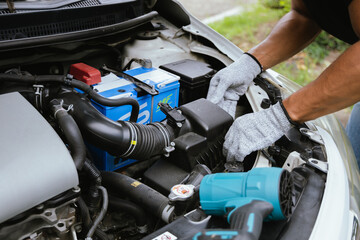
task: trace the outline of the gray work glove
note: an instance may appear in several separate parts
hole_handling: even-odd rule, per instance
[[[207,99],[216,104],[222,108],[227,112],[234,118],[235,114],[236,106],[240,96],[246,92],[249,85],[256,76],[261,73],[262,69],[259,63],[247,54],[243,54],[239,59],[227,67],[221,70],[211,79],[209,89],[207,96]]]
[[[269,108],[255,113],[247,114],[236,119],[225,136],[225,141],[223,147],[223,153],[227,161],[243,161],[244,158],[253,151],[262,149],[268,147],[285,134],[292,126],[279,103],[277,103]]]

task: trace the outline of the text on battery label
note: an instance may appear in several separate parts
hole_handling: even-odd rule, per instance
[[[148,72],[141,74],[135,76],[136,78],[143,81],[148,80],[150,80],[155,83],[160,83],[166,81],[168,81],[174,79],[174,81],[179,80],[179,77],[177,76],[161,70],[160,69],[156,69],[156,70]]]
[[[97,85],[95,85],[93,86],[96,91],[98,92],[102,92],[121,87],[132,84],[132,83],[122,78],[120,78],[114,74],[112,73],[109,74],[101,78],[101,82]]]

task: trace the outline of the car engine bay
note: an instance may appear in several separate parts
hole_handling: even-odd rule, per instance
[[[211,77],[228,63],[229,59],[208,40],[190,33],[156,13],[150,11],[151,17],[125,31],[116,31],[98,36],[48,44],[39,43],[25,48],[11,47],[2,51],[0,62],[0,80],[1,138],[0,205],[4,207],[0,214],[0,239],[42,240],[47,239],[282,239],[293,239],[294,233],[301,239],[308,239],[317,216],[326,180],[326,157],[323,145],[312,128],[306,125],[295,127],[270,147],[251,154],[242,162],[227,162],[222,153],[223,138],[233,121],[232,117],[216,105],[205,99]],[[281,90],[259,75],[250,87],[261,99],[261,108],[266,108],[282,99]],[[248,212],[249,203],[255,203],[253,212],[266,210],[257,233],[250,236],[242,219],[233,220],[237,209]],[[237,108],[237,117],[254,111],[247,95],[240,98]],[[234,201],[233,189],[245,195],[242,199]],[[271,208],[263,203],[268,201],[272,203]],[[235,234],[230,231],[226,233],[230,229],[238,229]]]

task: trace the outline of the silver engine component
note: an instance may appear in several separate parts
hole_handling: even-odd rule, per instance
[[[5,227],[0,231],[0,239],[14,240],[23,239],[39,240],[52,239],[69,239],[70,232],[69,231],[69,227],[74,226],[75,220],[75,208],[71,207],[71,204],[75,202],[75,199],[53,208],[43,209],[43,205],[36,206],[38,210],[44,210],[38,214],[33,214],[29,216],[24,220],[15,224]],[[51,234],[52,235],[47,234],[47,229]]]
[[[78,175],[73,160],[64,144],[60,138],[45,119],[41,116],[35,108],[18,93],[11,93],[9,94],[0,95],[0,125],[0,177],[0,206],[3,206],[0,212],[0,223],[5,221],[27,210],[32,208],[57,195],[78,185]]]

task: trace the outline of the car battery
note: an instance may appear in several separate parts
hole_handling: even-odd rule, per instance
[[[172,107],[177,107],[179,99],[179,81],[180,77],[161,69],[153,68],[144,68],[142,67],[123,72],[134,77],[151,86],[157,90],[160,93],[156,95],[151,95],[139,89],[136,85],[131,82],[112,73],[109,74],[101,78],[101,82],[93,86],[94,90],[99,94],[107,98],[112,98],[131,97],[137,100],[140,106],[139,116],[137,122],[143,124],[165,120],[165,114],[161,112],[158,103],[167,103]],[[123,159],[113,156],[102,150],[92,146],[89,146],[90,150],[94,158],[95,163],[100,170],[113,171],[135,162],[133,159]],[[126,121],[130,120],[131,110],[131,106],[125,105],[126,106],[112,107],[104,106],[93,101],[93,104],[99,111],[112,120],[117,121],[119,120]]]
[[[190,59],[186,59],[160,66],[160,68],[177,75],[180,76],[180,84],[181,88],[180,93],[180,105],[193,101],[200,98],[206,98],[209,86],[210,81],[213,76],[216,72],[209,64],[202,62]]]

